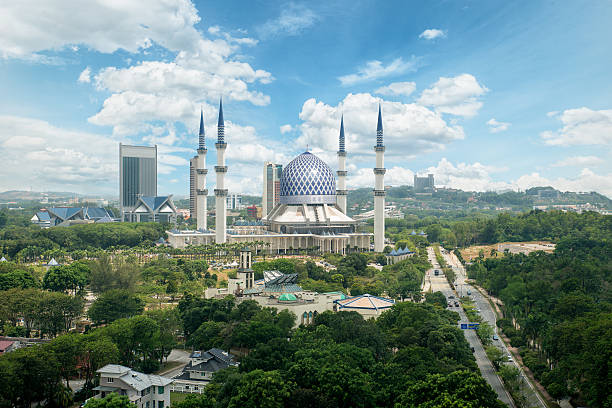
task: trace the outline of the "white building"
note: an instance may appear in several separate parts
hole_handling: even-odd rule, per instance
[[[99,393],[94,398],[103,398],[112,393],[116,393],[127,397],[138,408],[163,408],[170,407],[170,386],[172,379],[166,378],[158,375],[146,374],[138,372],[124,366],[112,364],[108,364],[97,371],[100,375],[100,385],[93,389]]]

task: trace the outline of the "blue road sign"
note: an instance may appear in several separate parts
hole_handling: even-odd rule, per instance
[[[460,328],[465,330],[466,329],[471,329],[475,330],[478,329],[479,325],[479,323],[473,323],[469,322],[471,323],[460,323]]]

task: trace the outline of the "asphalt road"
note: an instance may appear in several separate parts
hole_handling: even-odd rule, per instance
[[[484,321],[488,322],[497,334],[496,320],[497,316],[493,308],[487,299],[477,290],[467,283],[467,275],[463,266],[455,255],[447,252],[442,252],[444,259],[453,269],[456,275],[455,284],[457,292],[460,296],[467,296],[468,289],[471,292],[470,296],[475,302]],[[547,406],[528,380],[521,367],[513,359],[506,364],[511,364],[518,368],[524,382],[525,386],[522,393],[527,399],[528,406],[533,407],[538,407],[547,408]],[[497,340],[492,343],[502,350],[506,355],[511,356],[505,344],[501,340]]]
[[[514,408],[515,404],[506,391],[492,364],[486,355],[483,347],[474,330],[463,330],[466,339],[471,347],[473,347],[475,359],[483,377],[496,393],[499,399],[510,407]],[[444,275],[435,276],[433,270],[427,272],[426,280],[431,281],[431,289],[433,292],[440,291],[448,298],[451,296],[458,296],[452,290]],[[435,257],[434,251],[432,247],[428,247],[428,257],[434,268],[435,269],[441,269]],[[462,308],[454,307],[448,308],[460,314],[460,322],[469,322]],[[472,293],[475,290],[471,289]]]

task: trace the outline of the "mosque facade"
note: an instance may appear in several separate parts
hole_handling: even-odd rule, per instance
[[[337,173],[339,181],[336,189],[336,177],[328,165],[313,153],[307,151],[297,156],[283,168],[280,183],[280,200],[263,219],[260,227],[246,230],[238,224],[228,228],[226,222],[225,196],[227,192],[224,185],[224,179],[228,166],[225,161],[225,151],[227,144],[224,128],[223,110],[220,102],[218,123],[217,164],[215,171],[217,176],[215,230],[207,230],[206,221],[199,218],[206,215],[206,209],[198,211],[197,230],[175,230],[167,231],[169,245],[175,248],[181,248],[218,243],[237,243],[265,245],[268,252],[282,254],[297,250],[314,250],[343,254],[356,251],[370,251],[372,234],[358,231],[358,222],[346,214],[346,153],[343,117],[340,126],[338,157],[339,169]],[[377,182],[373,191],[376,209],[384,208],[383,163],[384,150],[382,128],[382,114],[379,106],[376,145],[376,166],[374,170]],[[196,172],[200,177],[198,185],[198,199],[205,203],[206,190],[204,185],[207,169],[201,167],[206,165],[205,152],[204,119],[201,113],[198,151],[199,157]],[[384,216],[375,218],[374,250],[381,251],[384,241]]]

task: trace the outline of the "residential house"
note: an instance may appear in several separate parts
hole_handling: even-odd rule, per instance
[[[108,364],[97,371],[100,375],[100,385],[93,389],[99,393],[94,398],[103,398],[110,393],[115,393],[126,396],[138,408],[165,408],[170,407],[170,386],[172,379],[156,375],[140,373],[124,366],[112,364]]]
[[[190,355],[190,361],[183,369],[181,374],[173,378],[173,382],[171,387],[171,391],[190,393],[201,393],[212,378],[213,374],[218,371],[233,366],[238,366],[239,363],[234,360],[234,356],[222,350],[213,348],[205,352],[195,351]]]

